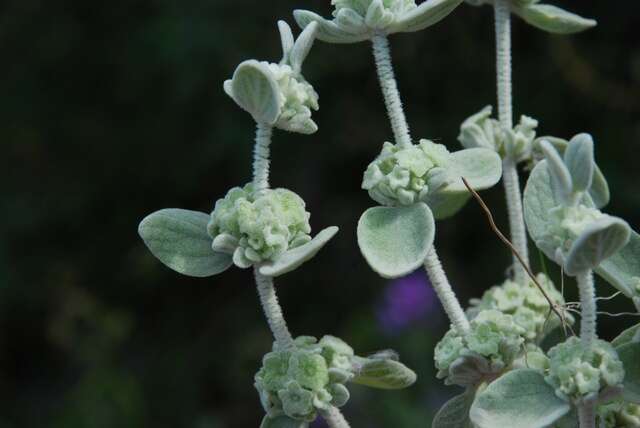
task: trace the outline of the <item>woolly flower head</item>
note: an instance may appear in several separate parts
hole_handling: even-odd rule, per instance
[[[481,299],[471,299],[471,307],[466,311],[470,318],[476,317],[478,313],[484,310],[493,309],[513,316],[514,322],[525,330],[524,336],[528,342],[540,341],[548,333],[560,326],[561,322],[555,313],[549,314],[549,303],[533,281],[529,281],[526,286],[522,286],[515,282],[508,280],[501,285],[492,287],[484,293]],[[564,298],[555,287],[552,281],[545,275],[541,273],[535,278],[552,301],[561,307],[565,303]],[[574,321],[572,316],[566,312],[565,320],[570,323]]]
[[[552,220],[543,240],[546,244],[563,252],[568,252],[576,238],[593,222],[607,216],[597,209],[585,206],[580,204],[576,206],[559,206],[555,208],[549,213]]]
[[[600,407],[598,411],[600,422],[599,426],[603,428],[640,427],[640,405],[632,403],[625,403],[616,402]]]
[[[349,397],[348,391],[343,384],[352,377],[350,360],[354,355],[353,349],[341,339],[331,336],[325,336],[318,342],[316,338],[302,335],[295,340],[295,347],[288,349],[279,349],[275,344],[273,351],[264,356],[262,366],[255,376],[255,386],[260,396],[261,402],[269,417],[276,417],[283,414],[294,419],[304,421],[312,421],[316,418],[317,410],[325,410],[332,406],[340,407],[345,404]]]
[[[246,268],[256,263],[274,260],[288,249],[300,246],[311,240],[309,219],[310,215],[305,209],[305,203],[298,195],[286,189],[269,189],[257,195],[253,192],[252,184],[248,184],[244,188],[236,187],[230,190],[224,198],[217,201],[207,229],[209,234],[213,239],[213,250],[232,253],[234,263],[241,268]]]
[[[446,378],[445,383],[467,386],[478,382],[486,376],[499,373],[510,365],[516,358],[524,341],[523,335],[526,331],[516,323],[512,316],[496,310],[486,310],[480,312],[471,322],[471,330],[466,334],[462,335],[451,329],[436,346],[434,355],[438,378]]]
[[[364,174],[362,188],[367,190],[372,199],[383,205],[391,206],[408,205],[425,200],[428,194],[446,185],[449,179],[445,168],[450,164],[450,154],[444,145],[436,144],[431,141],[423,139],[418,145],[403,146],[385,142],[381,153],[368,167]]]
[[[545,379],[549,384],[555,387],[557,396],[578,401],[584,398],[591,398],[607,387],[621,386],[624,376],[624,370],[623,365],[612,345],[602,340],[596,340],[590,348],[585,348],[579,338],[573,337],[555,346],[548,353],[549,359],[549,371]]]
[[[336,18],[342,9],[349,9],[355,12],[364,19],[366,17],[372,3],[372,0],[332,0],[331,3],[335,8],[332,14]],[[399,16],[416,8],[417,6],[415,0],[382,0],[382,6],[385,12],[391,13],[395,16]]]

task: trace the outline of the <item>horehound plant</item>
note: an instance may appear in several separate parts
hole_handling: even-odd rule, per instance
[[[349,400],[348,381],[383,389],[405,388],[416,381],[415,373],[399,362],[393,350],[360,357],[345,341],[330,335],[319,338],[291,335],[275,293],[274,278],[292,271],[311,258],[339,231],[331,226],[312,237],[304,200],[290,190],[269,188],[270,146],[274,128],[309,135],[318,129],[311,112],[318,109],[318,95],[300,72],[315,39],[334,44],[371,41],[374,61],[393,136],[365,170],[361,186],[379,206],[367,209],[358,222],[357,239],[364,258],[374,271],[385,278],[397,278],[424,266],[452,326],[434,350],[438,378],[466,389],[445,404],[432,422],[434,428],[515,428],[640,426],[640,325],[627,329],[610,343],[598,338],[594,271],[640,308],[640,238],[624,220],[600,212],[610,199],[608,184],[594,160],[593,137],[582,133],[569,140],[537,136],[538,121],[524,115],[514,127],[511,72],[511,16],[516,15],[530,25],[551,33],[570,34],[595,26],[596,22],[535,0],[466,0],[471,6],[489,5],[494,9],[496,38],[498,118],[494,120],[490,105],[462,122],[458,139],[464,148],[455,152],[428,139],[412,140],[394,74],[388,37],[393,33],[421,31],[439,22],[462,4],[463,0],[428,0],[418,4],[413,0],[332,0],[333,16],[328,20],[313,12],[296,9],[293,16],[303,30],[296,41],[288,24],[278,21],[283,51],[280,63],[243,61],[224,85],[225,92],[257,122],[251,183],[231,189],[210,214],[171,208],[153,213],[141,222],[139,232],[154,256],[178,273],[202,278],[218,274],[232,266],[253,269],[259,297],[275,341],[255,376],[255,386],[266,414],[260,427],[306,427],[320,414],[331,427],[349,427],[339,408]],[[474,300],[465,311],[457,298],[435,249],[435,221],[455,215],[473,195],[482,204],[495,231],[513,252],[512,276]],[[545,274],[530,271],[527,231],[540,251],[560,266],[563,274],[576,278],[580,299],[577,312]],[[477,191],[493,187],[503,178],[511,241],[502,235]],[[522,197],[518,166],[525,163],[531,171]],[[580,313],[580,337],[570,335],[574,319],[569,310]],[[564,341],[550,344],[552,330],[565,332]]]

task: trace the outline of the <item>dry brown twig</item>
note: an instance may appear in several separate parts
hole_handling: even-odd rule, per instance
[[[537,280],[530,268],[524,261],[521,256],[510,241],[505,236],[496,225],[491,211],[479,194],[475,190],[471,188],[465,177],[461,177],[464,184],[480,205],[484,212],[489,222],[491,228],[503,243],[508,246],[525,270],[530,278],[540,291],[548,302],[552,311],[557,315],[560,320],[565,331],[565,337],[567,326],[574,336],[575,332],[567,322],[563,312],[559,309],[557,304],[552,300]]]

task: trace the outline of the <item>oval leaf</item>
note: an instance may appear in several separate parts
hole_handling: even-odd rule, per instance
[[[140,223],[138,231],[141,237],[154,256],[167,266],[175,271],[185,275],[197,277],[208,277],[224,271],[233,263],[230,255],[213,251],[212,246],[212,241],[207,232],[207,225],[210,219],[210,215],[199,212],[180,209],[163,209],[148,216]]]
[[[592,137],[588,134],[579,134],[570,141],[564,155],[564,162],[572,178],[573,186],[574,191],[582,192],[586,191],[591,187],[593,180],[595,166],[594,155],[594,145]]]
[[[499,378],[492,383],[482,392],[477,395],[470,411],[470,419],[480,428],[494,428],[499,427],[522,428],[542,428],[552,424],[570,411],[570,405],[556,396],[554,388],[546,383],[541,373],[532,369],[513,370]]]
[[[554,189],[554,194],[561,197],[564,201],[568,202],[573,191],[573,185],[570,173],[558,152],[550,142],[546,141],[541,141],[540,145],[547,161],[552,180],[551,182]]]
[[[628,343],[635,341],[637,333],[640,328],[640,324],[637,324],[621,332],[616,338],[611,341],[611,345],[617,348]]]
[[[289,60],[291,66],[295,72],[300,72],[302,65],[311,49],[315,40],[319,24],[316,22],[311,22],[302,32],[299,36],[294,45],[290,55]]]
[[[389,359],[366,359],[351,381],[355,383],[379,389],[400,389],[405,388],[411,385],[415,382],[417,377],[415,373],[403,364],[397,361]]]
[[[435,225],[433,216],[430,210],[423,202],[409,206],[403,207],[376,207],[368,209],[359,220],[357,231],[358,244],[363,255],[373,270],[386,278],[396,278],[410,273],[422,264],[433,243],[435,232]]]
[[[595,221],[587,226],[583,232],[575,241],[572,245],[564,265],[565,272],[570,275],[575,275],[583,271],[596,268],[600,263],[621,249],[628,243],[630,236],[630,229],[627,223],[621,219],[610,216],[606,216]]]
[[[564,34],[569,34],[583,31],[598,25],[595,20],[584,18],[564,10],[555,6],[544,4],[532,4],[522,7],[514,8],[514,12],[531,25],[538,28],[551,33]]]
[[[468,193],[468,190],[461,179],[461,176],[465,178],[474,190],[482,190],[490,188],[500,181],[502,174],[502,161],[499,155],[495,151],[484,148],[472,148],[458,151],[451,154],[451,164],[448,173],[454,178],[450,184],[445,187],[441,192],[461,192]]]
[[[422,30],[435,24],[447,16],[464,1],[462,0],[427,0],[414,9],[405,14],[398,19],[396,21],[389,30],[389,33],[400,32],[413,32]]]
[[[601,263],[595,270],[597,273],[612,285],[621,291],[628,297],[636,297],[638,293],[636,289],[640,284],[640,236],[636,232],[632,231],[628,244],[619,251]]]
[[[432,428],[474,428],[469,418],[469,411],[474,399],[474,392],[470,389],[464,393],[454,397],[445,403],[436,414],[432,423]]]
[[[263,419],[260,428],[306,428],[310,425],[307,422],[303,421],[296,420],[283,415],[272,418],[266,415]]]
[[[292,49],[294,45],[294,39],[291,28],[288,23],[282,20],[278,20],[278,26],[281,38],[282,49],[283,53],[283,57],[282,61],[287,62]]]
[[[302,264],[314,257],[317,252],[339,231],[338,227],[333,226],[325,229],[318,233],[310,242],[295,248],[289,250],[284,253],[275,261],[261,266],[259,270],[261,274],[266,276],[275,277],[294,270]]]
[[[231,89],[234,99],[238,105],[251,114],[257,122],[273,125],[280,115],[279,88],[269,69],[265,65],[253,60],[243,61],[237,68],[232,79]]]
[[[634,343],[628,343],[616,348],[619,357],[623,364],[625,373],[623,384],[624,388],[622,394],[625,400],[636,403],[640,403],[640,343],[636,342]]]
[[[316,38],[322,41],[333,43],[354,43],[364,41],[369,39],[369,34],[365,32],[354,33],[346,31],[338,27],[334,22],[327,20],[320,16],[310,11],[304,10],[294,10],[294,17],[298,25],[303,29],[307,27],[312,22],[317,22],[319,26],[317,31]]]

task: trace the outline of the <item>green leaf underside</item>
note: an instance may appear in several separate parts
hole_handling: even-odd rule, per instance
[[[640,404],[640,343],[636,343],[630,342],[616,348],[618,355],[624,366],[625,375],[623,385],[624,385],[623,396],[625,400]]]
[[[457,213],[468,201],[471,197],[471,195],[467,190],[466,192],[446,193],[436,193],[429,196],[426,202],[431,210],[436,220],[440,220],[448,218]]]
[[[535,369],[522,369],[509,372],[493,382],[482,392],[477,395],[470,411],[470,419],[480,428],[494,428],[499,427],[522,428],[540,428],[545,427],[553,423],[570,411],[570,405],[556,396],[553,387],[546,383],[542,374]]]
[[[634,288],[638,283],[640,276],[640,235],[632,230],[629,242],[626,246],[610,257],[602,262],[595,271],[608,282],[628,296],[631,297],[638,295],[638,291]]]
[[[464,393],[452,398],[444,404],[436,414],[432,423],[432,428],[474,428],[469,418],[469,411],[474,399],[474,391],[470,389]]]
[[[435,24],[447,16],[464,1],[462,0],[427,0],[414,9],[403,16],[389,29],[389,33],[398,32],[413,32],[422,30]]]
[[[625,330],[621,333],[614,339],[612,340],[611,345],[617,348],[623,345],[631,342],[638,331],[640,327],[640,323]]]
[[[262,275],[274,277],[290,272],[295,269],[305,262],[313,258],[318,251],[339,231],[338,227],[333,226],[325,229],[320,232],[309,242],[303,245],[287,251],[283,254],[275,261],[261,266],[259,270]]]
[[[514,12],[531,25],[542,30],[552,33],[561,34],[570,34],[583,31],[593,27],[598,24],[595,20],[587,19],[552,5],[542,4],[531,4],[531,5],[515,8]]]
[[[338,27],[334,22],[327,20],[319,15],[310,11],[304,10],[294,10],[294,18],[299,26],[304,29],[312,22],[318,22],[319,26],[317,31],[316,38],[322,41],[332,43],[353,43],[360,42],[370,39],[369,31],[355,34],[346,31]]]
[[[234,99],[240,106],[251,114],[257,122],[273,125],[280,115],[279,92],[277,83],[266,66],[254,60],[248,60],[239,65],[234,74],[232,81],[232,90]]]
[[[379,389],[400,389],[405,388],[413,384],[416,380],[416,374],[410,369],[403,364],[397,361],[388,359],[370,359],[366,361],[351,382]]]
[[[565,262],[565,271],[570,275],[575,275],[583,271],[595,268],[604,260],[605,260],[625,246],[629,239],[630,230],[626,222],[616,218],[603,218],[596,221],[587,228],[576,240],[572,246]]]
[[[385,278],[396,278],[407,274],[418,268],[423,262],[432,246],[435,233],[435,222],[431,211],[423,202],[408,206],[400,207],[374,207],[367,210],[361,217],[358,224],[357,233],[358,243],[363,255],[373,270]]]
[[[206,228],[210,218],[209,214],[181,209],[164,209],[148,215],[140,224],[138,231],[142,239],[153,255],[168,267],[175,271],[185,275],[197,277],[208,277],[224,271],[233,263],[230,255],[213,251],[211,247],[212,239],[208,236]]]
[[[481,148],[471,148],[452,153],[451,156],[451,175],[455,178],[451,183],[447,185],[443,192],[460,192],[469,193],[461,178],[463,176],[474,190],[483,190],[491,187],[498,183],[502,175],[502,162],[500,156],[492,150]]]
[[[260,424],[260,428],[306,428],[310,425],[306,422],[293,419],[283,415],[272,418],[265,416]]]

